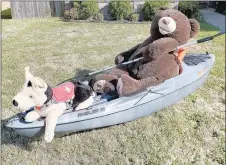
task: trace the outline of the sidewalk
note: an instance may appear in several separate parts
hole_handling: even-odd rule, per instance
[[[202,9],[199,11],[203,14],[204,18],[204,19],[207,23],[212,24],[212,25],[217,27],[220,28],[221,31],[225,31],[225,22],[226,16],[219,13],[215,12],[215,9],[210,8],[208,9]]]

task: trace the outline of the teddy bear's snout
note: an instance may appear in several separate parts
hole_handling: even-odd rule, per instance
[[[166,25],[170,24],[170,19],[165,19],[165,18],[161,21]]]
[[[176,22],[170,17],[163,17],[159,20],[158,25],[159,25],[159,29],[160,33],[164,35],[166,34],[173,33],[176,29]]]

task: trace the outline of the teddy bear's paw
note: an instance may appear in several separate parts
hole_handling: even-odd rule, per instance
[[[52,141],[54,137],[54,132],[46,132],[44,136],[44,141],[48,143],[52,142]]]
[[[124,57],[120,55],[118,55],[115,59],[115,61],[116,65],[122,63],[124,61]]]
[[[103,80],[101,80],[97,81],[94,85],[94,91],[96,92],[103,93],[104,91],[105,86],[107,85],[107,81]]]

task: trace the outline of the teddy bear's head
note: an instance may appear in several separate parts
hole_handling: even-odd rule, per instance
[[[200,26],[198,22],[194,19],[188,19],[184,14],[179,11],[174,9],[169,9],[163,7],[159,9],[155,15],[151,25],[151,36],[155,38],[156,39],[164,37],[169,37],[173,38],[178,41],[180,45],[187,43],[189,39],[195,37],[198,33],[200,29]]]

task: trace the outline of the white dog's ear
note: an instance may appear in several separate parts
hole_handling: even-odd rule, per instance
[[[47,86],[47,85],[44,81],[43,79],[42,81],[42,79],[38,77],[34,77],[32,80],[32,82],[33,88],[37,89],[46,90]]]
[[[30,68],[31,67],[27,66],[25,68],[25,79],[28,81],[32,79],[33,77],[33,76],[30,72]]]

